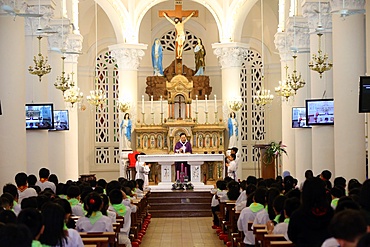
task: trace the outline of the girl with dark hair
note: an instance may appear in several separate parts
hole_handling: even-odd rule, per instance
[[[65,212],[63,208],[58,204],[51,202],[47,202],[42,208],[41,212],[43,217],[44,223],[45,228],[43,233],[38,240],[44,245],[59,247],[82,247],[84,246],[81,238],[79,234],[76,230],[72,229],[65,229]]]
[[[109,217],[102,214],[101,210],[103,206],[103,201],[99,194],[95,192],[91,192],[91,193],[87,195],[84,202],[84,206],[87,213],[85,217],[81,217],[76,223],[76,227],[77,231],[82,232],[113,232],[113,228],[112,221]]]
[[[102,207],[101,211],[103,215],[107,216],[111,219],[112,223],[115,223],[116,221],[116,213],[108,210],[109,206],[109,200],[108,196],[104,194],[100,194],[100,196],[102,199],[103,204]]]
[[[304,246],[311,247],[321,246],[322,243],[329,237],[328,226],[333,215],[333,210],[327,198],[325,184],[320,178],[315,177],[306,180],[303,187],[301,197],[302,204],[300,208],[294,212],[290,218],[288,229],[288,238],[298,247]]]

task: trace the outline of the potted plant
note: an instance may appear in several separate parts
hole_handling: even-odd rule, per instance
[[[282,144],[282,142],[277,143],[273,141],[272,141],[266,149],[265,152],[263,159],[264,163],[267,165],[271,164],[273,162],[274,158],[279,156],[283,154],[284,152],[287,156],[287,152],[285,148],[286,146]]]

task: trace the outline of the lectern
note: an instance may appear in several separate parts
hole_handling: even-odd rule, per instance
[[[253,146],[255,147],[254,148],[258,149],[259,158],[258,167],[259,174],[263,179],[274,178],[275,180],[276,176],[275,173],[276,159],[275,157],[268,163],[266,156],[266,149],[271,146],[268,144],[257,144]]]

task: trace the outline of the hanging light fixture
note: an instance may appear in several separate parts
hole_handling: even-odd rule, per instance
[[[64,66],[64,62],[66,57],[64,55],[60,58],[62,58],[62,69],[61,76],[57,76],[56,80],[54,84],[55,88],[62,91],[62,92],[64,96],[64,92],[74,86],[74,82],[73,81],[71,82],[69,81],[70,79],[69,75],[65,76]]]
[[[365,9],[348,9],[350,8],[346,7],[345,0],[342,0],[342,8],[335,10],[331,11],[331,13],[335,14],[339,14],[343,21],[344,19],[350,15],[360,14],[364,14],[365,13]]]
[[[287,82],[287,80],[282,80],[284,81],[279,81],[279,86],[274,88],[277,95],[282,97],[282,99],[288,101],[291,96],[294,96],[294,94],[293,90],[289,85]],[[285,67],[286,73],[285,77],[287,78],[288,74],[288,66],[286,65]]]
[[[295,54],[291,57],[293,57],[294,65],[293,69],[293,73],[287,76],[287,83],[289,87],[293,90],[294,90],[294,94],[296,94],[298,89],[303,88],[306,83],[305,82],[302,78],[301,73],[298,73],[296,69],[296,61],[297,55]]]
[[[328,56],[325,52],[325,54],[322,53],[321,46],[321,36],[323,35],[322,33],[318,33],[319,41],[319,47],[318,54],[313,54],[312,57],[313,61],[310,61],[309,64],[309,68],[314,71],[318,72],[320,76],[320,78],[322,78],[322,74],[326,71],[328,71],[332,68],[333,64],[331,61],[328,61]]]
[[[37,75],[39,78],[40,83],[43,75],[50,73],[51,69],[50,65],[47,64],[48,59],[46,55],[45,59],[41,52],[41,42],[42,36],[38,36],[37,39],[38,39],[39,51],[37,57],[35,55],[33,60],[35,65],[32,67],[33,66],[29,66],[29,70],[28,68],[29,73],[33,75]]]
[[[270,90],[267,90],[262,87],[262,89],[257,91],[256,93],[257,94],[253,96],[253,102],[257,105],[264,106],[272,102],[274,97],[271,93],[270,95]],[[262,85],[266,84],[265,83],[264,70],[264,21],[263,8],[264,10],[263,4],[263,0],[261,0],[261,21],[262,41]]]
[[[119,111],[123,112],[123,113],[129,110],[130,108],[130,102],[120,101],[117,102],[117,106],[119,110]]]
[[[67,89],[64,93],[64,101],[71,104],[72,108],[74,107],[75,103],[79,103],[81,102],[83,98],[83,94],[77,86],[74,86],[69,89]]]
[[[98,69],[96,65],[95,76],[95,81],[94,79],[95,89],[90,91],[90,95],[89,95],[86,97],[89,104],[94,105],[97,109],[99,105],[101,108],[105,102],[106,98],[106,94],[105,93],[102,89],[98,89],[99,78],[98,77]],[[97,10],[97,3],[95,0],[95,41],[96,41],[95,45],[96,55],[96,60],[98,56],[97,44],[98,40],[97,39],[97,17],[98,19]]]

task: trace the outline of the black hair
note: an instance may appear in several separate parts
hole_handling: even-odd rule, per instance
[[[186,136],[187,135],[183,132],[181,133],[180,133],[179,137],[180,135],[180,137],[184,135]]]
[[[248,176],[246,180],[247,184],[248,185],[252,184],[257,185],[257,180],[255,176]]]
[[[102,203],[103,203],[101,198],[100,195],[95,192],[90,192],[86,197],[84,201],[84,207],[87,212],[86,217],[90,218],[89,217],[93,214],[92,213],[100,210],[101,208]]]
[[[19,187],[22,186],[27,185],[27,174],[23,172],[19,172],[21,173],[17,173],[15,177],[15,181],[17,186]]]
[[[365,219],[365,215],[358,210],[351,209],[347,209],[335,214],[330,223],[329,227],[329,231],[334,238],[338,239],[342,239],[350,242],[354,242],[367,232],[367,225]]]
[[[113,189],[109,194],[109,198],[110,202],[112,205],[117,204],[121,204],[123,199],[123,195],[121,190],[115,189]]]
[[[236,154],[233,153],[229,155],[233,158],[234,161],[236,158]]]
[[[45,168],[41,168],[39,171],[39,177],[42,178],[48,178],[50,174],[50,173],[49,169]]]
[[[6,192],[4,193],[0,196],[5,198],[9,201],[9,205],[11,206],[11,209],[14,205],[14,199],[13,195],[12,195],[9,193]]]
[[[324,179],[329,180],[331,178],[332,174],[329,170],[323,170],[321,174],[321,175]]]
[[[346,186],[346,179],[343,177],[336,177],[334,180],[334,187],[339,186],[343,188],[347,187]]]
[[[48,178],[48,182],[49,181],[55,184],[56,186],[59,182],[58,178],[56,174],[50,174]]]
[[[114,181],[111,181],[107,184],[106,189],[106,194],[109,195],[112,190],[116,189],[121,190],[121,184],[116,180],[112,180]]]
[[[225,190],[227,189],[227,185],[226,181],[222,180],[218,180],[216,183],[216,187],[221,190]]]
[[[286,216],[290,218],[290,217],[294,211],[298,209],[300,207],[300,203],[301,204],[299,199],[295,197],[290,197],[292,198],[287,198],[284,203],[284,209]]]
[[[365,233],[360,239],[357,244],[357,247],[369,247],[370,245],[370,233]]]
[[[2,247],[27,247],[31,246],[32,242],[32,236],[30,231],[25,225],[21,224],[7,224],[5,225],[0,225],[0,243]]]
[[[293,189],[294,187],[294,179],[293,177],[289,175],[289,176],[284,177],[283,181],[284,185],[284,189],[285,193],[286,193]]]
[[[4,197],[0,197],[0,212],[4,210],[5,210],[6,207],[10,207],[11,204],[10,203],[8,199]]]
[[[335,186],[337,187],[333,187],[330,191],[331,195],[336,198],[340,198],[345,195],[345,191],[343,187],[341,187]]]
[[[38,209],[41,210],[45,204],[51,201],[50,197],[46,196],[48,195],[42,194],[40,195],[38,195],[37,198]]]
[[[320,215],[324,214],[329,210],[331,209],[329,202],[327,199],[325,185],[324,181],[317,177],[307,179],[304,184],[302,190],[301,199],[302,197],[302,202],[301,206],[304,212],[307,213],[311,212],[315,215]]]
[[[274,210],[274,206],[273,204],[276,197],[280,195],[280,191],[276,188],[271,188],[267,191],[266,195],[267,199],[267,203],[268,207],[267,206],[268,213],[270,220],[272,220],[274,219],[276,215]],[[260,203],[263,204],[265,203]]]
[[[80,196],[81,192],[79,187],[74,185],[70,186],[67,190],[67,197],[70,198],[78,198],[76,197]]]
[[[229,200],[237,200],[240,194],[240,187],[239,183],[235,181],[232,181],[227,184],[228,190],[227,195]]]
[[[130,187],[125,186],[125,187],[122,188],[123,192],[128,196],[132,196],[132,191]]]
[[[360,191],[360,204],[362,208],[368,211],[370,211],[370,180],[365,180],[363,184]]]
[[[313,171],[311,170],[306,170],[304,175],[306,179],[308,178],[312,178],[313,176]]]
[[[232,147],[231,150],[233,150],[236,154],[238,152],[238,148],[236,147]]]
[[[249,184],[246,188],[246,194],[248,195],[254,192],[257,188],[254,184]]]
[[[356,179],[350,179],[348,183],[348,191],[352,191],[350,190],[357,188],[361,188],[362,186],[362,184]]]
[[[62,206],[56,203],[50,202],[46,202],[43,206],[41,211],[45,228],[43,233],[40,237],[39,240],[42,244],[46,245],[55,246],[63,246],[63,240],[67,241],[66,233],[64,230],[65,212]]]
[[[246,180],[244,180],[240,182],[240,186],[243,191],[245,191],[247,187],[247,185]]]
[[[68,193],[66,192],[68,187],[63,183],[58,183],[56,186],[56,195],[65,195]]]
[[[337,213],[346,209],[349,209],[360,210],[360,205],[356,202],[354,201],[352,197],[348,196],[342,196],[338,201],[337,207],[335,209],[335,213]]]
[[[256,189],[254,196],[254,202],[259,203],[263,205],[265,205],[266,201],[266,191],[268,190],[264,189],[266,188],[260,187]]]
[[[285,218],[284,211],[284,207],[286,199],[287,199],[286,196],[280,195],[279,195],[274,199],[273,203],[273,207],[277,214],[280,214],[279,220],[280,221],[276,223],[280,223],[283,222]],[[272,220],[274,219],[269,218]]]
[[[102,187],[98,186],[96,188],[95,186],[94,192],[99,193],[97,194],[101,194],[104,193],[104,189]]]
[[[43,220],[42,215],[37,209],[33,208],[25,208],[27,209],[22,209],[18,216],[17,221],[18,224],[23,224],[27,226],[31,233],[34,240],[38,235],[39,235],[43,225]]]
[[[138,189],[139,189],[143,191],[144,180],[142,179],[136,179],[136,183],[138,187]]]
[[[29,174],[31,175],[28,175],[27,179],[29,187],[30,186],[35,185],[37,181],[37,177],[33,174]]]
[[[105,189],[107,185],[107,183],[105,179],[99,179],[97,182],[97,186],[99,186]]]
[[[14,199],[14,198],[18,198],[19,194],[18,196],[18,190],[16,186],[13,184],[9,183],[3,186],[3,193],[8,193],[12,195],[13,197],[13,201]]]
[[[24,198],[21,202],[21,210],[30,208],[37,209],[38,207],[37,197],[35,196],[30,196],[32,197]]]
[[[101,211],[103,215],[108,216],[108,215],[107,211],[109,206],[109,200],[108,196],[103,193],[101,193],[100,196],[101,197],[103,206],[102,207],[100,211]]]
[[[4,223],[5,224],[12,223],[16,223],[16,221],[17,217],[13,211],[9,210],[5,210],[1,212],[0,213],[0,222]]]

